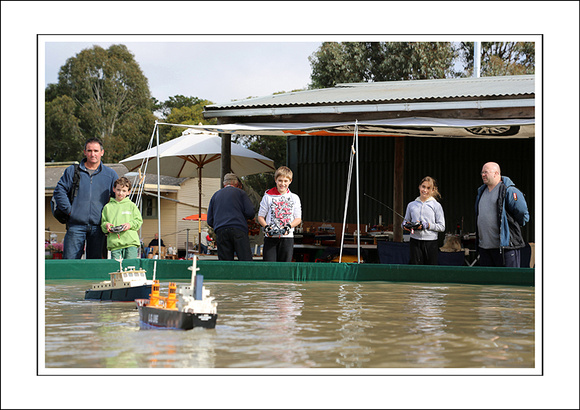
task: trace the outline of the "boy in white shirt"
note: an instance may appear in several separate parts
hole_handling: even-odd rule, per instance
[[[301,223],[301,204],[298,195],[290,192],[289,187],[292,181],[293,173],[288,167],[283,166],[278,168],[274,175],[276,186],[265,193],[261,201],[258,216],[258,221],[264,229],[265,238],[264,236],[263,260],[267,261],[292,262],[294,240],[293,237],[294,228]]]

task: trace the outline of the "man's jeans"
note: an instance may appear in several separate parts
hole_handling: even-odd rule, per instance
[[[64,242],[63,259],[79,259],[82,257],[85,247],[85,241],[86,243],[86,259],[101,259],[103,255],[103,250],[105,242],[105,236],[101,229],[100,225],[69,225],[64,238]]]
[[[503,254],[501,253],[499,248],[491,249],[486,249],[479,247],[479,254],[480,258],[479,265],[482,266],[509,267],[520,267],[520,249],[504,249]]]

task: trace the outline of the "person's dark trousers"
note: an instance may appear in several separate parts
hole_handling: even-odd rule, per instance
[[[216,231],[217,239],[216,237],[218,260],[234,261],[234,253],[236,254],[239,261],[252,261],[252,256],[248,234],[248,233],[238,229],[229,227],[224,227]]]
[[[82,255],[85,250],[85,241],[86,243],[86,259],[101,259],[106,248],[105,244],[106,238],[99,225],[68,225],[63,243],[64,247],[63,252],[63,259],[81,259]]]
[[[269,262],[292,262],[294,239],[292,238],[278,238],[264,237],[263,260]]]
[[[504,267],[520,267],[520,249],[505,249],[502,255],[499,248],[490,249],[486,249],[479,247],[479,257],[480,255],[479,264],[481,266]]]
[[[410,260],[409,264],[414,265],[438,265],[438,255],[439,249],[437,240],[426,240],[426,241],[410,238]]]

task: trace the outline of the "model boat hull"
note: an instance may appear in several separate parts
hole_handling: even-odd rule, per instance
[[[151,285],[144,285],[142,286],[137,286],[131,287],[96,290],[90,289],[85,292],[85,300],[117,301],[123,301],[132,302],[136,299],[143,299],[148,298],[151,291]]]
[[[196,313],[190,313],[147,306],[138,306],[141,328],[151,328],[149,327],[160,328],[188,330],[196,327],[211,328],[215,328],[218,314]]]

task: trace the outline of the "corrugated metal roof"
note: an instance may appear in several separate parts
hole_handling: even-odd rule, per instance
[[[206,111],[217,110],[232,107],[238,108],[284,106],[355,103],[390,101],[397,101],[445,99],[461,99],[477,97],[488,97],[530,95],[535,95],[535,75],[512,76],[423,80],[338,84],[333,88],[319,89],[286,93],[231,102],[223,104],[205,106]]]

